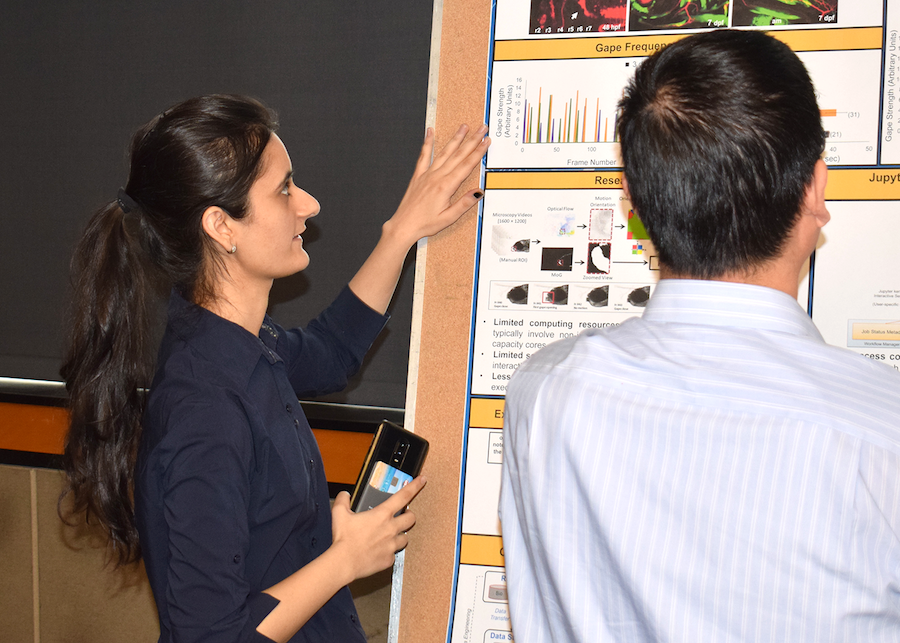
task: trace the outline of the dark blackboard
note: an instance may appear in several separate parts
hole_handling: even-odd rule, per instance
[[[68,286],[68,262],[71,251],[90,212],[112,199],[126,178],[125,152],[132,131],[169,105],[190,96],[213,92],[254,94],[279,113],[280,135],[291,153],[297,184],[318,198],[323,208],[305,236],[312,263],[304,273],[275,284],[270,312],[282,325],[303,325],[331,301],[373,247],[381,226],[400,200],[414,165],[424,130],[432,2],[304,2],[300,0],[194,2],[154,1],[121,3],[53,0],[39,3],[3,3],[0,13],[0,227],[0,376],[58,380],[62,312]],[[347,403],[403,407],[405,394],[413,277],[410,259],[391,310],[393,320],[349,390],[328,399]]]

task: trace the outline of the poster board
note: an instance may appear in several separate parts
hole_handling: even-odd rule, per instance
[[[830,169],[826,199],[832,218],[801,280],[799,297],[828,342],[900,369],[900,273],[892,261],[900,236],[900,134],[897,130],[900,85],[900,0],[825,0],[797,3],[778,0],[686,2],[621,0],[569,3],[546,0],[495,0],[487,18],[485,4],[450,0],[443,3],[436,115],[438,138],[446,141],[458,122],[484,114],[493,140],[481,179],[486,194],[479,211],[428,243],[419,281],[411,399],[406,421],[432,442],[433,456],[426,468],[431,483],[417,504],[419,527],[407,554],[398,640],[511,641],[498,507],[505,384],[517,366],[543,345],[590,328],[614,325],[641,313],[659,278],[654,247],[623,193],[615,130],[616,107],[624,86],[641,60],[669,43],[698,31],[728,27],[765,30],[789,44],[808,68],[816,89],[827,138],[824,158]]]

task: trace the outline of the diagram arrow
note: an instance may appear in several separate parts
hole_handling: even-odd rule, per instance
[[[648,261],[614,261],[611,263],[628,264],[642,264],[647,265]]]
[[[532,240],[532,242],[536,244],[540,244],[540,240],[534,239],[536,240]]]
[[[577,227],[584,229],[588,228],[586,224],[582,224],[577,226]]]
[[[626,226],[624,224],[620,224],[615,226],[613,226],[619,229],[624,229]]]

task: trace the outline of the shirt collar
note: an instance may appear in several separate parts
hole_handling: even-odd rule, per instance
[[[266,314],[259,336],[254,336],[245,329],[234,323],[215,314],[207,309],[187,301],[178,293],[173,291],[170,297],[168,312],[168,320],[169,330],[201,354],[209,361],[233,372],[245,371],[248,377],[256,365],[261,355],[273,364],[281,360],[275,350],[278,334],[277,326]]]
[[[781,291],[766,287],[748,284],[717,281],[664,279],[657,284],[642,316],[644,320],[663,323],[674,322],[774,331],[812,338],[824,343],[823,339],[810,318],[802,309],[796,299]]]

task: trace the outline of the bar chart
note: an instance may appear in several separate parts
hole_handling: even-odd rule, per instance
[[[617,59],[498,61],[493,68],[489,121],[492,144],[486,160],[488,169],[606,169],[620,167],[616,130],[617,105],[641,58]],[[803,52],[799,53],[813,80],[828,137],[824,158],[829,165],[875,165],[878,161],[878,126],[881,52],[875,50]]]
[[[619,167],[616,134],[616,111],[624,88],[640,59],[619,59],[572,60],[562,64],[558,61],[520,61],[498,62],[494,64],[489,122],[493,142],[488,154],[487,163],[489,168],[546,168],[599,169]]]
[[[576,91],[575,97],[566,100],[552,94],[544,98],[542,87],[538,89],[538,98],[536,104],[527,100],[528,90],[526,86],[525,115],[522,132],[522,145],[541,143],[599,143],[616,142],[615,125],[615,114],[609,109],[605,114],[601,107],[599,98],[589,104],[589,98],[581,99],[580,92]]]
[[[821,109],[822,123],[827,135],[824,159],[829,166],[874,165],[878,163],[879,121],[879,98],[881,79],[881,52],[874,50],[858,51],[804,52],[797,54],[808,69],[816,90],[818,103]]]

